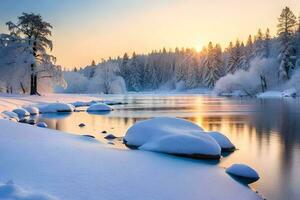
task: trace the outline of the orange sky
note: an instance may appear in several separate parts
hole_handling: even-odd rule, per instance
[[[172,48],[177,47],[192,47],[198,49],[205,45],[210,41],[221,43],[222,46],[227,45],[230,40],[235,40],[238,38],[245,40],[249,34],[255,34],[258,28],[266,29],[268,27],[270,28],[272,35],[276,34],[276,27],[277,19],[283,7],[288,5],[297,16],[300,12],[300,0],[130,0],[126,1],[118,0],[89,0],[85,1],[73,0],[65,0],[62,6],[58,0],[47,1],[33,5],[32,7],[25,4],[26,8],[19,7],[15,12],[9,12],[3,18],[13,20],[18,16],[17,12],[26,11],[39,12],[48,21],[54,26],[53,33],[54,49],[53,54],[58,58],[58,63],[65,67],[74,67],[84,66],[90,64],[93,59],[99,61],[103,58],[113,57],[124,54],[125,51],[131,53],[134,51],[141,53],[149,52],[154,49],[159,49],[163,47]],[[0,30],[4,30],[6,26],[1,26]],[[51,5],[55,3],[59,5]]]

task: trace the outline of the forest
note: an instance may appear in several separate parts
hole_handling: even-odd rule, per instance
[[[126,52],[122,57],[103,59],[98,63],[92,60],[91,65],[80,68],[69,70],[55,64],[55,56],[48,54],[53,47],[50,39],[52,26],[39,15],[25,13],[19,18],[17,23],[7,22],[9,34],[0,34],[0,91],[10,93],[24,93],[37,94],[51,91],[69,93],[116,93],[154,91],[160,90],[167,91],[185,91],[198,88],[207,88],[218,95],[230,95],[237,94],[243,96],[252,96],[270,90],[281,90],[293,88],[299,92],[300,87],[297,83],[300,77],[300,18],[295,15],[290,8],[285,7],[278,18],[277,33],[271,34],[269,29],[264,30],[258,29],[257,33],[248,37],[246,41],[238,40],[230,42],[226,48],[222,48],[220,44],[211,42],[199,52],[192,48],[182,48],[154,50],[147,54],[138,54],[134,52],[131,56]],[[29,22],[34,22],[36,26],[28,27]]]

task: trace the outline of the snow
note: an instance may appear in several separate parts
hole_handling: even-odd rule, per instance
[[[220,158],[221,149],[217,142],[207,134],[204,134],[203,129],[197,125],[189,121],[182,119],[167,117],[159,117],[138,122],[128,129],[124,138],[125,145],[130,146],[144,150],[180,155],[189,157],[202,158]]]
[[[58,200],[55,197],[40,193],[36,192],[35,193],[27,191],[15,184],[11,181],[10,181],[5,184],[0,184],[0,198],[6,200]]]
[[[282,91],[269,91],[262,93],[258,94],[257,97],[260,98],[275,98],[292,97],[296,97],[297,93],[296,89],[294,88],[289,88],[291,89],[287,89],[281,92]]]
[[[252,180],[253,183],[259,179],[259,176],[257,172],[252,168],[247,165],[243,164],[233,164],[233,165],[226,169],[226,172],[231,175],[237,176],[238,177]]]
[[[95,112],[108,111],[112,111],[112,108],[106,104],[102,103],[95,103],[88,107],[87,112]]]
[[[41,106],[39,107],[40,111],[40,113],[46,113],[63,112],[72,112],[76,109],[75,108],[73,105],[65,103],[49,103],[51,104],[47,104],[43,106]]]
[[[22,107],[30,113],[30,115],[35,115],[39,114],[39,109],[36,107],[32,106],[28,106],[26,107]]]
[[[213,131],[209,132],[206,133],[211,137],[215,139],[220,146],[223,152],[224,151],[233,151],[235,150],[235,146],[232,143],[225,135],[219,132]]]
[[[44,122],[39,122],[35,125],[42,128],[47,128],[49,126]]]
[[[19,117],[23,117],[31,115],[30,114],[28,111],[22,108],[16,108],[18,109],[14,109],[13,112],[16,113]]]
[[[41,129],[30,125],[11,122],[7,120],[0,120],[1,130],[0,135],[0,164],[1,168],[0,181],[5,182],[11,180],[27,194],[28,199],[33,200],[36,195],[41,195],[39,200],[43,200],[50,196],[60,200],[80,200],[84,199],[93,200],[105,199],[110,200],[130,199],[135,200],[141,199],[146,200],[163,200],[167,199],[178,200],[184,199],[195,200],[201,199],[244,200],[257,200],[261,198],[249,188],[227,176],[223,168],[200,161],[183,159],[177,157],[143,151],[122,150],[111,148],[107,145],[87,139],[88,137],[73,135],[49,129]],[[0,193],[0,199],[5,199],[7,194]],[[16,196],[8,199],[19,200]]]

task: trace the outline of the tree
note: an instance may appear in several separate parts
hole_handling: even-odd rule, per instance
[[[51,31],[52,27],[49,23],[44,21],[40,15],[31,13],[23,13],[22,16],[18,17],[18,23],[8,22],[6,23],[10,32],[10,35],[18,38],[21,42],[25,42],[27,45],[26,49],[23,50],[26,51],[31,55],[32,59],[30,63],[30,95],[34,95],[38,94],[38,79],[54,77],[53,76],[52,72],[57,70],[56,66],[52,64],[55,62],[55,57],[47,54],[47,49],[52,50],[53,46],[52,41],[47,37],[51,36]]]
[[[253,58],[254,47],[253,46],[252,36],[250,35],[249,34],[245,48],[245,70],[248,70],[250,66],[250,63]]]
[[[270,43],[271,37],[269,28],[267,28],[264,39],[263,46],[263,55],[261,55],[265,58],[268,58],[270,55]]]
[[[245,59],[243,53],[243,46],[241,46],[241,44],[239,40],[237,40],[235,46],[230,48],[228,61],[227,66],[227,72],[229,73],[233,73],[239,69],[244,69],[245,67]],[[233,44],[229,45],[232,46],[232,45]]]
[[[295,53],[295,48],[293,45],[294,34],[296,27],[297,24],[296,17],[291,10],[287,7],[285,7],[282,11],[281,15],[278,19],[278,26],[277,24],[279,40],[281,45],[280,53],[279,57],[280,65],[278,74],[281,79],[285,80],[290,78],[290,75],[291,71],[294,67],[293,57]]]

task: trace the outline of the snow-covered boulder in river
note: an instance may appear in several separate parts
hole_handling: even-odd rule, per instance
[[[102,103],[95,103],[97,104],[92,104],[92,105],[88,107],[87,112],[99,112],[108,111],[112,111],[112,108],[106,104]]]
[[[135,124],[130,128],[128,130],[124,138],[124,143],[128,146],[134,148],[138,148],[142,150],[146,150],[170,154],[188,157],[197,158],[220,158],[221,149],[218,143],[211,137],[207,134],[204,133],[202,128],[195,124],[189,121],[182,119],[166,117],[160,117],[142,121]]]
[[[22,107],[30,113],[30,115],[35,115],[39,114],[39,109],[37,107],[33,106],[29,106],[25,107]]]
[[[35,125],[42,128],[47,128],[48,127],[46,123],[44,122],[39,122]]]
[[[226,169],[226,172],[231,175],[235,176],[239,178],[246,179],[244,180],[248,183],[252,183],[256,181],[260,178],[257,172],[252,168],[247,165],[243,164],[233,164],[233,165]]]
[[[295,88],[291,88],[291,89],[284,90],[282,93],[282,96],[285,97],[296,97],[297,95],[297,90]]]
[[[72,112],[76,109],[75,108],[73,105],[64,103],[51,103],[40,107],[39,110],[40,108],[40,113],[47,113],[64,112]]]
[[[23,117],[31,115],[30,114],[28,111],[22,108],[16,108],[18,109],[14,109],[13,112],[16,113],[19,117]]]
[[[208,135],[215,139],[220,146],[223,152],[224,151],[234,151],[235,149],[235,147],[229,139],[223,134],[219,132],[213,131],[209,132],[207,132]]]

